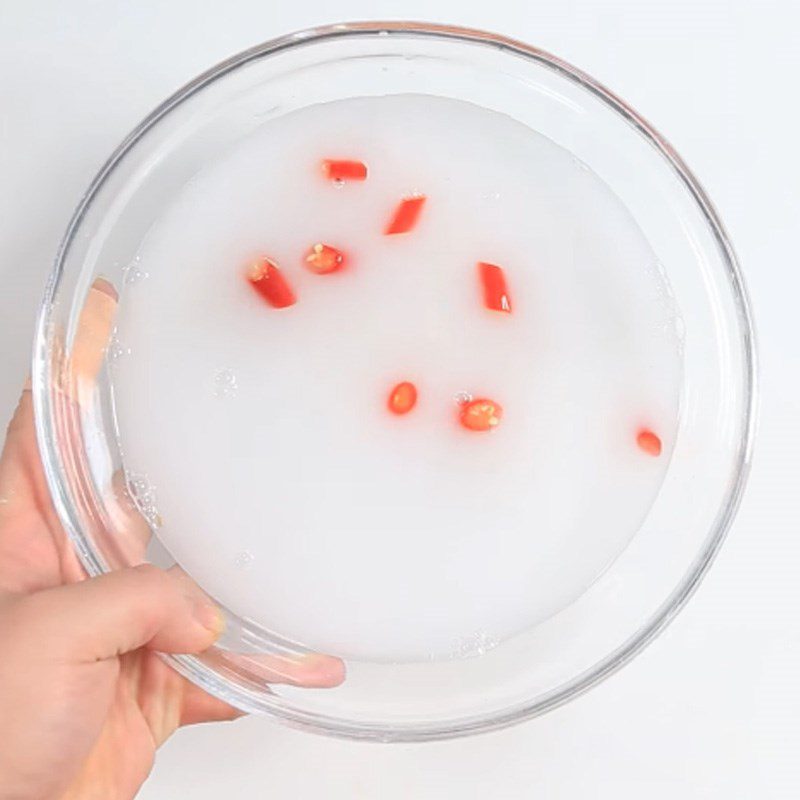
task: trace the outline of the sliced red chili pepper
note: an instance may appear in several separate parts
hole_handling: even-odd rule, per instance
[[[345,263],[345,256],[343,252],[329,245],[321,243],[317,243],[310,248],[305,257],[305,262],[309,269],[318,274],[328,274],[337,271],[343,267]]]
[[[462,425],[466,428],[473,431],[487,431],[496,428],[499,424],[503,415],[503,407],[495,401],[487,398],[479,398],[462,404],[459,409],[459,418]]]
[[[426,196],[422,195],[415,196],[402,199],[396,208],[392,217],[384,231],[384,235],[391,235],[404,233],[409,231],[416,225],[421,212],[422,208],[426,201]]]
[[[264,257],[250,267],[247,277],[249,282],[260,295],[271,305],[276,308],[281,308],[293,305],[297,298],[291,286],[277,265],[268,258]]]
[[[658,457],[662,451],[662,444],[661,440],[655,433],[648,429],[643,429],[638,432],[636,440],[638,445],[641,450],[651,456]]]
[[[389,410],[394,413],[400,415],[405,414],[412,410],[417,401],[417,390],[414,384],[406,381],[398,384],[393,388],[389,396],[388,403]]]
[[[356,160],[344,160],[326,159],[322,161],[322,167],[325,177],[333,181],[364,181],[367,177],[367,166],[363,162]]]
[[[511,302],[503,269],[498,266],[489,263],[479,262],[478,267],[479,275],[483,290],[484,305],[491,310],[507,313],[511,313]]]

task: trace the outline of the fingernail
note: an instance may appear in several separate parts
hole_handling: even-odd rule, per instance
[[[92,288],[110,297],[113,301],[118,301],[118,293],[114,286],[106,279],[98,276],[93,283]]]
[[[319,685],[326,686],[336,686],[344,681],[346,674],[346,667],[343,661],[335,657],[314,653],[304,654],[300,661],[304,667],[305,676]]]
[[[206,600],[199,600],[193,599],[193,613],[196,620],[205,628],[210,631],[215,635],[215,639],[221,635],[225,627],[225,618],[220,608],[214,604]]]

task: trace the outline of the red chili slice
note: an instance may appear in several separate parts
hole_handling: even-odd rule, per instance
[[[499,424],[503,415],[503,410],[501,405],[495,401],[487,398],[479,398],[463,404],[459,409],[459,418],[462,425],[466,428],[473,431],[487,431],[496,428]]]
[[[410,382],[401,382],[394,387],[389,395],[388,404],[389,410],[393,413],[399,415],[405,414],[412,410],[416,403],[417,399],[417,390],[414,384]]]
[[[415,196],[402,199],[396,208],[390,221],[387,225],[384,231],[384,235],[391,235],[404,233],[409,231],[416,225],[421,212],[422,208],[426,201],[426,196],[422,195]]]
[[[260,295],[272,306],[276,308],[283,308],[293,305],[297,298],[291,286],[277,265],[270,258],[265,257],[250,267],[247,277],[249,282]]]
[[[343,267],[345,263],[345,257],[343,252],[331,246],[321,243],[317,243],[310,248],[305,257],[305,263],[310,270],[318,274],[328,274],[337,271]]]
[[[322,161],[322,167],[325,177],[333,181],[364,181],[367,177],[367,166],[363,162],[356,160],[342,160],[326,159]]]
[[[489,263],[479,262],[478,267],[479,275],[483,290],[484,305],[489,309],[506,313],[511,313],[511,302],[503,269],[498,266]]]
[[[641,450],[651,456],[658,457],[662,451],[662,443],[660,437],[650,430],[643,429],[638,432],[636,440],[638,445]]]

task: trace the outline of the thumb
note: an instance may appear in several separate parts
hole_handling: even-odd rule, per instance
[[[145,564],[80,582],[35,593],[18,601],[16,621],[21,624],[31,640],[37,641],[50,656],[73,661],[99,661],[144,647],[171,653],[197,653],[210,647],[223,631],[224,621],[221,611],[207,598],[175,575]]]

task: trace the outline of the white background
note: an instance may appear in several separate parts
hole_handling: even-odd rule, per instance
[[[699,592],[667,633],[627,668],[588,695],[551,714],[514,729],[469,740],[418,746],[365,745],[324,739],[279,728],[261,718],[181,732],[163,750],[142,798],[340,798],[355,799],[500,798],[800,798],[800,461],[800,262],[795,244],[800,221],[800,168],[796,78],[800,75],[800,50],[795,39],[800,17],[795,0],[428,0],[344,0],[271,3],[267,0],[69,0],[0,0],[0,418],[9,417],[26,372],[34,311],[61,234],[79,196],[111,149],[158,101],[204,68],[247,46],[297,28],[345,19],[416,18],[481,27],[509,34],[559,54],[609,85],[666,134],[705,184],[730,229],[751,290],[760,337],[762,384],[761,426],[754,469],[743,507],[719,558]]]

